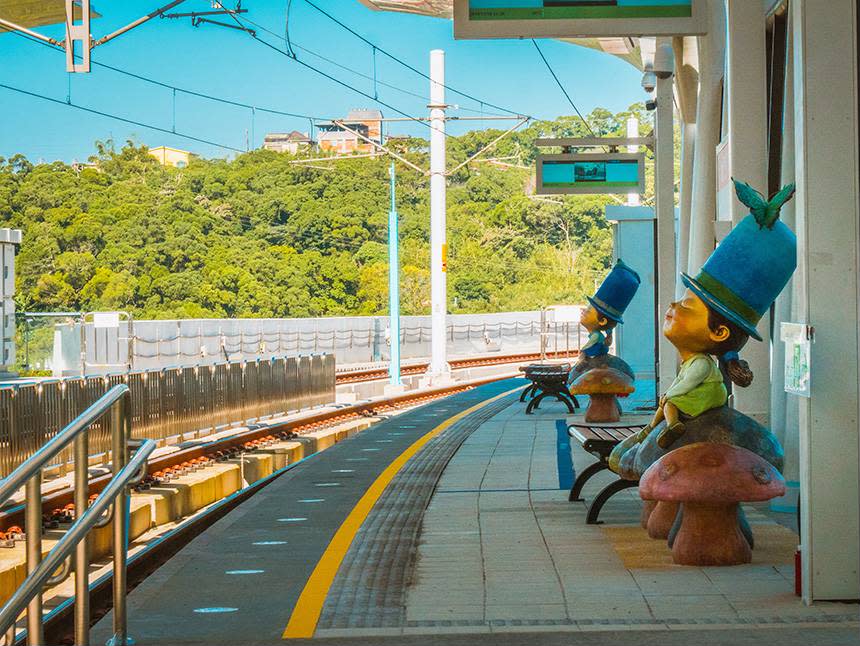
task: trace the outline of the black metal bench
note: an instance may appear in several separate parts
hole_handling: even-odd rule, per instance
[[[598,458],[598,462],[590,464],[575,479],[569,495],[569,501],[584,501],[580,496],[585,483],[596,474],[609,468],[608,459],[614,447],[625,439],[641,430],[642,424],[628,425],[625,421],[613,424],[573,423],[568,425],[568,435],[579,442],[585,450]],[[639,486],[637,481],[618,478],[600,491],[588,507],[586,524],[600,524],[598,517],[603,506],[613,495],[625,489]]]
[[[574,413],[579,404],[575,397],[569,392],[567,381],[571,368],[571,364],[531,364],[520,368],[526,378],[533,383],[524,390],[520,397],[520,401],[524,402],[527,397],[531,398],[526,408],[526,414],[531,414],[533,410],[538,408],[542,400],[547,397],[552,396],[566,405],[569,412]]]

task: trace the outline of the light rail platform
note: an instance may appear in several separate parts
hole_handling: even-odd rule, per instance
[[[795,535],[789,527],[791,514],[771,514],[764,505],[746,508],[759,538],[752,564],[729,568],[675,567],[664,544],[649,540],[639,525],[640,502],[635,488],[618,494],[604,507],[601,527],[585,524],[587,500],[603,487],[608,474],[595,477],[583,492],[586,503],[566,500],[574,472],[595,460],[562,433],[566,407],[551,401],[527,417],[517,395],[525,380],[512,379],[481,386],[391,418],[295,466],[202,533],[131,593],[128,600],[129,632],[138,644],[283,644],[285,640],[366,644],[651,644],[857,644],[858,605],[828,603],[805,607],[793,593]],[[104,643],[111,631],[109,614],[93,630],[93,643]]]

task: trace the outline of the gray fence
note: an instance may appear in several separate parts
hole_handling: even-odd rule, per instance
[[[136,320],[132,323],[122,322],[114,329],[97,328],[90,322],[79,321],[57,325],[54,331],[53,356],[41,364],[51,368],[56,376],[115,372],[190,365],[206,365],[220,361],[250,360],[260,357],[323,352],[336,354],[339,366],[389,360],[390,352],[390,336],[387,317],[369,316],[296,319],[224,319]],[[507,354],[539,351],[541,336],[541,311],[459,315],[449,315],[446,334],[449,356],[471,356],[492,352]],[[401,358],[426,358],[430,353],[430,316],[404,316],[401,329]],[[570,347],[575,348],[577,332],[570,324]]]
[[[131,392],[132,438],[161,440],[189,436],[237,423],[254,421],[283,413],[333,402],[335,398],[335,360],[332,354],[240,361],[223,362],[201,367],[175,368],[106,376],[78,377],[44,381],[36,384],[0,387],[0,478],[6,476],[67,424],[115,384],[126,383]],[[104,455],[106,463],[110,449],[110,418],[106,417],[93,425],[89,434],[91,455]],[[57,459],[61,472],[67,471],[73,458],[70,448]]]

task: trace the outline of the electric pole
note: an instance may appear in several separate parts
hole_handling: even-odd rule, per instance
[[[430,142],[431,280],[431,359],[428,374],[432,386],[450,381],[450,372],[446,357],[447,271],[446,214],[446,150],[445,131],[446,123],[445,108],[445,73],[444,50],[432,50],[430,54],[430,123],[431,127]]]
[[[394,387],[401,387],[400,356],[400,314],[399,291],[399,243],[398,220],[395,197],[395,164],[392,160],[389,171],[390,177],[390,204],[388,228],[389,274],[389,333],[390,347],[389,376],[390,385]]]

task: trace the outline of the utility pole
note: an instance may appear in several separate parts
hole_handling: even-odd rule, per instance
[[[446,150],[445,133],[446,119],[444,50],[432,50],[430,54],[430,121],[431,127],[430,144],[431,278],[431,360],[428,372],[429,381],[433,386],[450,381],[450,371],[446,359],[447,267],[446,216]]]
[[[389,379],[390,386],[396,388],[401,386],[400,357],[400,313],[399,290],[399,247],[398,214],[396,209],[395,192],[395,164],[392,160],[389,171],[390,177],[390,204],[388,228],[389,274],[389,312],[390,346]]]

